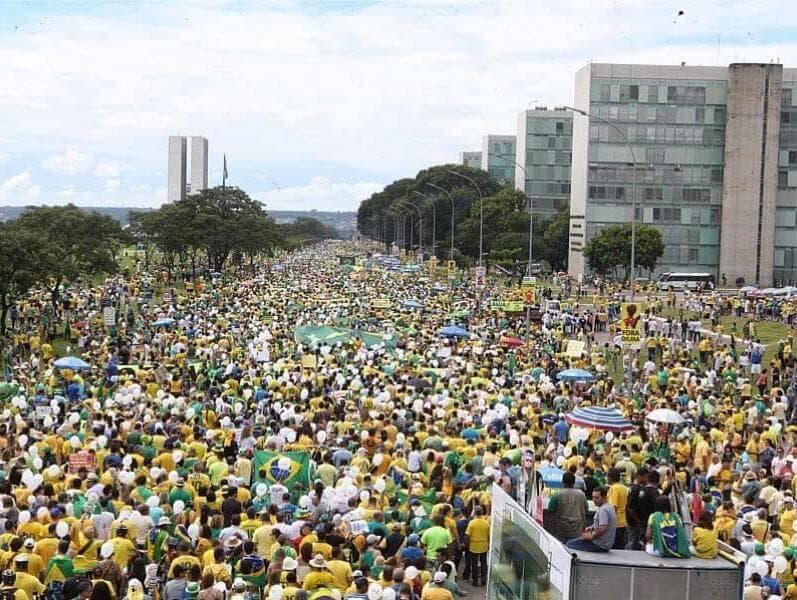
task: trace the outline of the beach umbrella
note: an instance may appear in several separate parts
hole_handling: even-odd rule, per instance
[[[470,337],[470,333],[466,330],[458,326],[452,326],[443,327],[438,334],[444,337],[449,337],[466,338]]]
[[[647,420],[657,423],[673,424],[675,425],[684,423],[685,419],[682,415],[673,410],[664,408],[660,408],[652,411],[645,416]]]
[[[80,358],[73,356],[67,356],[56,360],[53,365],[59,369],[82,370],[90,370],[91,366]]]
[[[167,317],[163,318],[160,318],[153,323],[153,326],[158,327],[167,327],[171,326],[175,324],[175,320],[172,318]]]
[[[590,429],[596,429],[604,431],[620,432],[631,431],[634,429],[634,425],[626,418],[622,414],[619,410],[605,407],[585,407],[581,408],[577,408],[572,412],[566,415],[566,421],[572,425],[576,425]]]
[[[573,368],[562,371],[557,374],[557,379],[561,381],[574,382],[580,381],[587,382],[593,382],[597,378],[591,373],[582,369]]]

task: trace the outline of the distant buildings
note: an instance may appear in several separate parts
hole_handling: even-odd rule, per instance
[[[200,136],[191,136],[190,180],[187,180],[188,148],[187,138],[183,136],[169,136],[167,202],[173,202],[183,199],[188,194],[196,193],[207,188],[208,184],[208,140]]]
[[[524,111],[519,115],[515,160],[525,171],[515,166],[515,187],[534,199],[534,211],[552,215],[570,202],[569,274],[576,276],[588,271],[582,252],[588,241],[606,225],[632,222],[651,224],[661,232],[666,249],[656,271],[707,271],[732,285],[739,276],[751,285],[797,284],[797,69],[785,69],[779,64],[738,63],[725,67],[607,64],[592,63],[578,71],[575,78],[574,108],[588,112],[591,118],[562,109]],[[488,172],[499,167],[488,157],[480,162]]]
[[[489,172],[491,176],[503,185],[512,185],[515,179],[516,139],[515,135],[488,135],[483,137],[480,168]]]
[[[549,110],[545,107],[537,107],[532,110],[525,110],[518,115],[517,126],[517,163],[524,166],[524,170],[516,169],[514,183],[515,189],[525,192],[526,196],[533,199],[533,212],[544,220],[551,220],[562,210],[568,207],[570,192],[570,176],[572,137],[572,114],[561,107]]]
[[[473,168],[478,169],[482,168],[482,153],[478,151],[466,151],[461,153],[460,158],[460,163],[465,166]]]

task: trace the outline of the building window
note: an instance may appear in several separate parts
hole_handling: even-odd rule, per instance
[[[785,107],[790,107],[792,104],[792,89],[788,88],[783,88],[782,91],[781,104]]]
[[[788,163],[791,165],[797,165],[797,151],[789,151],[788,158]]]
[[[557,121],[555,126],[555,130],[557,135],[561,135],[564,134],[564,122],[558,121]]]
[[[726,118],[726,112],[724,108],[715,108],[714,115],[714,125],[724,125]]]
[[[663,207],[655,207],[653,210],[653,221],[657,222],[680,223],[681,219],[681,208]]]
[[[692,189],[683,189],[682,193],[683,195],[683,202],[688,203],[709,203],[711,199],[710,189],[690,188]]]
[[[695,111],[695,123],[698,124],[704,124],[705,122],[705,109],[703,108],[696,108]]]
[[[663,163],[665,158],[665,148],[648,147],[646,149],[646,156],[645,161],[648,163]]]
[[[778,187],[785,188],[788,184],[788,170],[779,170],[778,175]]]
[[[601,101],[610,101],[611,95],[611,88],[610,84],[601,84],[601,90],[600,97]]]
[[[697,263],[698,261],[698,249],[696,248],[688,248],[688,261],[691,263]]]
[[[712,168],[711,171],[711,182],[717,183],[722,182],[722,175],[723,177],[722,169],[718,168]]]
[[[547,138],[547,142],[548,148],[551,149],[555,149],[556,147],[556,138],[552,136]]]
[[[663,201],[663,192],[662,188],[647,187],[645,190],[645,201]]]

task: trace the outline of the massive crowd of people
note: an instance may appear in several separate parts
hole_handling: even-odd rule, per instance
[[[659,301],[687,311],[695,298],[650,299],[639,346],[624,345],[616,326],[597,327],[619,313],[620,295],[597,296],[586,312],[578,306],[537,319],[493,310],[490,300],[509,292],[505,284],[489,281],[484,291],[424,268],[407,270],[379,259],[367,245],[328,243],[261,263],[247,271],[208,275],[163,293],[146,274],[118,275],[99,285],[33,292],[9,311],[5,349],[6,377],[0,388],[0,571],[0,599],[180,600],[267,597],[271,600],[448,600],[467,594],[461,584],[485,585],[490,527],[490,486],[496,483],[535,513],[540,505],[537,468],[558,467],[562,489],[551,493],[539,517],[563,543],[583,551],[642,550],[663,557],[716,559],[722,541],[746,555],[746,595],[795,597],[797,448],[793,421],[796,394],[792,331],[770,349],[755,340],[755,326],[733,332],[680,327],[686,316],[662,318]],[[622,432],[570,425],[570,412],[588,406],[614,408],[631,426]],[[584,380],[557,378],[572,367],[590,373]],[[671,419],[651,422],[648,414],[666,408]],[[358,257],[353,267],[338,258],[340,254]],[[580,351],[569,348],[571,340],[586,342]]]

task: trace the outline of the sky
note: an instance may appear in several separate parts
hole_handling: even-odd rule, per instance
[[[202,135],[210,139],[210,185],[220,185],[222,154],[227,156],[230,181],[275,210],[356,210],[359,202],[397,178],[410,177],[429,165],[457,161],[461,150],[479,150],[483,135],[515,133],[518,112],[537,105],[557,106],[571,102],[575,71],[590,62],[726,65],[731,62],[778,62],[797,68],[797,12],[789,1],[619,1],[583,0],[548,2],[335,1],[317,2],[9,2],[0,2],[0,205],[57,204],[71,202],[83,206],[158,206],[165,202],[168,135]]]

